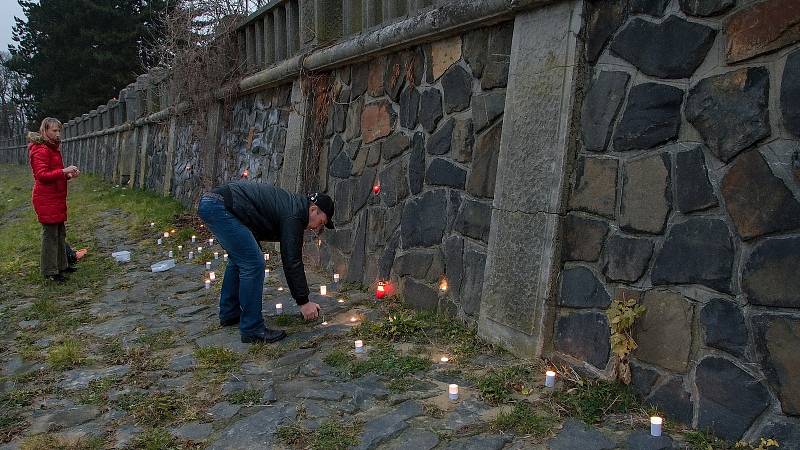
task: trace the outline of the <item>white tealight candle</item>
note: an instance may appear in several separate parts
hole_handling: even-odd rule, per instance
[[[362,340],[355,340],[354,344],[355,346],[355,352],[358,353],[364,353],[364,349],[363,342]]]
[[[340,298],[340,299],[337,300],[338,303],[344,303],[345,301],[345,300]]]
[[[153,223],[155,222],[151,222],[150,225],[151,228],[154,227],[155,224]]]
[[[270,269],[265,269],[264,272],[265,280],[269,278],[270,273]]]
[[[663,417],[654,416],[650,418],[651,429],[650,432],[651,436],[655,437],[659,437],[662,435],[662,431]]]
[[[320,288],[320,295],[325,296],[327,295],[327,286],[325,285],[321,285]]]
[[[265,261],[269,261],[270,259],[270,255],[269,253],[265,253],[264,256]]]
[[[213,253],[214,257],[215,260],[219,259],[219,252],[215,252]]]
[[[175,257],[174,256],[174,254],[172,250],[171,249],[168,253],[168,257],[171,258]]]
[[[223,259],[226,263],[228,260],[228,255],[229,254],[225,253],[223,255]]]
[[[556,373],[553,371],[548,370],[546,372],[545,387],[549,388],[553,388],[555,385],[555,379]]]
[[[209,279],[205,279],[204,284],[205,289],[210,289],[210,287],[211,281]]]
[[[449,399],[454,401],[458,399],[458,392],[459,392],[457,384],[449,384],[448,389]]]
[[[211,281],[215,281],[216,278],[214,270],[209,273],[209,278]]]
[[[193,259],[194,255],[194,254],[191,250],[188,255],[188,259],[190,260]]]
[[[157,240],[157,245],[162,245],[162,239],[160,238],[158,239]]]
[[[281,286],[280,286],[276,289],[279,291],[283,291],[285,289]]]
[[[191,237],[191,242],[194,243],[196,242],[196,237],[197,236],[193,235]]]
[[[203,247],[202,246],[198,246],[197,249],[198,253],[202,252],[203,251]]]
[[[209,261],[205,263],[206,270],[210,270],[211,268],[211,262]]]
[[[351,323],[357,322],[358,320],[358,318],[354,316],[353,316],[349,319]]]
[[[334,283],[338,283],[339,281],[340,275],[338,273],[334,273],[333,275],[333,279]]]
[[[183,248],[183,247],[182,245],[178,245],[178,247],[177,247],[180,252]]]
[[[209,246],[213,246],[214,242],[214,239],[213,238],[209,238],[208,240]]]
[[[323,321],[321,324],[321,325],[326,326],[328,325],[328,322],[327,321]]]
[[[440,362],[442,363],[446,363],[449,362],[449,358],[445,356],[443,356],[440,358]]]
[[[282,305],[281,303],[277,303],[275,306],[276,310],[276,314],[281,315],[283,311]]]
[[[163,235],[164,238],[168,238],[169,236],[169,232],[164,232]]]

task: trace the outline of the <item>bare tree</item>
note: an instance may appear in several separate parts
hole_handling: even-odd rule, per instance
[[[10,54],[0,50],[0,138],[4,139],[20,137],[24,134],[27,120],[26,107],[26,103],[24,95],[25,78],[18,73],[9,69],[8,62],[10,59]]]

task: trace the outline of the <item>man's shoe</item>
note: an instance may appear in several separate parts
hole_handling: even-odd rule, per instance
[[[70,266],[67,267],[67,268],[60,272],[70,273],[73,273],[77,271],[77,268]]]
[[[67,281],[67,278],[65,277],[61,274],[56,274],[58,275],[51,275],[46,277],[48,280],[59,283],[63,283]]]
[[[239,315],[237,317],[225,319],[220,319],[220,326],[223,327],[231,326],[239,324],[240,320],[240,319]]]
[[[255,335],[241,335],[241,343],[271,343],[276,342],[286,337],[285,331],[281,330],[275,330],[265,329],[263,334]]]

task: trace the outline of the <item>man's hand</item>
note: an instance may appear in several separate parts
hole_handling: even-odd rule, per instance
[[[319,317],[320,307],[317,303],[310,301],[300,306],[300,310],[305,320],[314,320]]]

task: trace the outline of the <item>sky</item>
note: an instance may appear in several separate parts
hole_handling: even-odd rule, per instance
[[[13,16],[16,16],[22,18],[23,16],[22,10],[17,1],[18,0],[0,0],[0,50],[7,52],[9,44],[13,43],[12,38],[12,28],[14,24]]]

